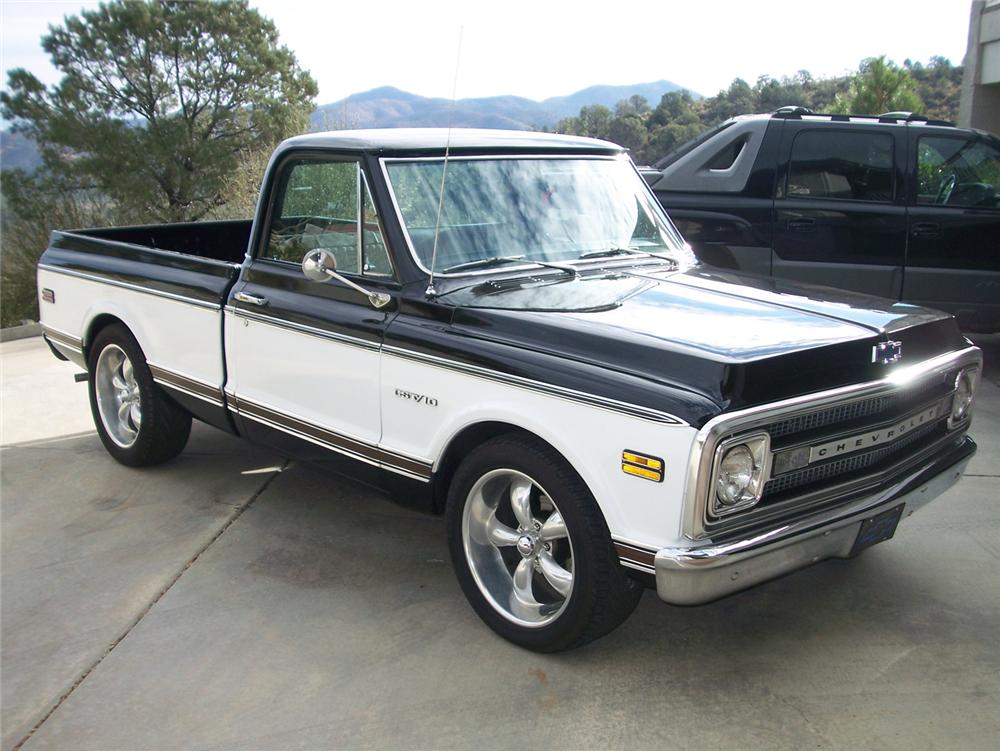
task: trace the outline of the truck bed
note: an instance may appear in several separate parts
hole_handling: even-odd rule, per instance
[[[41,268],[101,281],[114,285],[127,285],[221,308],[237,275],[248,245],[252,222],[245,220],[179,224],[168,224],[52,232],[47,250],[40,260]]]
[[[38,266],[40,316],[48,342],[59,354],[86,369],[90,342],[102,326],[117,322],[129,330],[141,348],[156,382],[172,387],[174,396],[193,414],[221,427],[226,427],[222,388],[225,381],[222,334],[223,308],[236,281],[248,246],[252,223],[248,220],[186,224],[173,224],[53,232]]]
[[[239,264],[243,259],[247,248],[252,227],[252,220],[242,220],[147,225],[97,229],[73,230],[71,234],[151,249],[160,249],[197,257]]]

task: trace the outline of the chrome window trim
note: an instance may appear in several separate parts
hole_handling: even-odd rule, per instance
[[[709,535],[706,523],[709,499],[711,473],[716,447],[721,440],[742,430],[752,430],[774,421],[818,410],[832,405],[846,403],[894,392],[917,380],[943,374],[952,369],[975,365],[981,369],[982,353],[978,347],[970,346],[959,351],[947,353],[907,367],[899,368],[882,379],[837,388],[723,414],[711,419],[695,436],[689,456],[683,517],[684,536],[689,540],[702,541]]]
[[[384,182],[390,197],[394,214],[406,242],[407,249],[417,268],[429,276],[431,272],[423,263],[416,252],[406,224],[403,218],[387,167],[389,163],[404,162],[444,161],[444,155],[424,157],[380,157],[379,162]],[[568,160],[627,161],[635,167],[626,153],[610,155],[606,154],[583,154],[566,153],[562,154],[484,154],[449,156],[448,161],[467,161],[480,160],[484,161],[533,159],[534,160]],[[683,241],[673,224],[640,174],[636,170],[636,175],[652,201],[653,210],[659,210],[679,243]],[[434,271],[435,278],[458,278],[494,275],[498,273],[498,269],[490,269],[452,273]],[[618,258],[604,258],[592,260],[604,262],[613,261],[612,266],[628,265],[635,260],[645,260],[649,257],[637,252],[634,256],[622,256]],[[538,264],[524,263],[507,265],[500,269],[503,273],[539,269]],[[579,259],[565,262],[577,263]]]
[[[131,283],[96,275],[46,264],[38,264],[38,268],[52,273],[60,274],[105,284],[164,298],[202,308],[218,311],[222,309],[221,303],[210,303],[206,301],[196,299]],[[239,268],[235,264],[233,268]]]
[[[386,239],[387,235],[385,231],[381,215],[376,204],[375,197],[370,187],[364,166],[360,165],[360,170],[363,192],[360,197],[361,209],[359,213],[359,220],[360,224],[359,241],[362,249],[361,262],[361,270],[357,276],[369,278],[392,280],[397,280],[396,265],[389,244]],[[364,270],[364,263],[365,259],[363,234],[365,213],[364,200],[366,194],[375,210],[375,220],[378,226],[384,249],[392,270],[390,274],[369,273]]]

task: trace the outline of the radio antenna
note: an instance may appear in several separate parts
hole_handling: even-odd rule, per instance
[[[443,206],[445,184],[450,150],[450,141],[455,109],[457,92],[457,85],[460,63],[464,25],[460,27],[453,85],[453,92],[447,131],[444,161],[439,193],[439,198],[433,242],[429,282],[424,294],[430,298],[437,295],[434,285],[434,278],[440,228]]]

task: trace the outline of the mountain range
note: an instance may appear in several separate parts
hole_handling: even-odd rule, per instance
[[[311,125],[315,130],[385,127],[474,127],[530,130],[553,126],[561,119],[577,115],[583,106],[599,104],[612,108],[617,102],[635,95],[642,96],[655,108],[663,94],[683,88],[671,81],[662,80],[654,82],[617,86],[600,85],[588,87],[567,96],[558,96],[539,101],[516,96],[504,96],[459,99],[454,102],[444,98],[429,98],[386,86],[349,96],[339,101],[318,107],[312,116]]]
[[[330,130],[354,128],[399,127],[469,127],[531,130],[552,127],[561,119],[577,115],[583,106],[600,104],[612,109],[617,102],[635,95],[642,96],[655,108],[663,94],[683,88],[667,79],[653,82],[618,86],[602,85],[592,86],[566,96],[558,96],[539,101],[516,96],[504,96],[459,99],[454,102],[444,98],[429,98],[386,86],[351,95],[339,101],[320,106],[311,114],[311,130]],[[0,134],[0,167],[34,169],[39,163],[37,149],[31,140],[5,129]]]

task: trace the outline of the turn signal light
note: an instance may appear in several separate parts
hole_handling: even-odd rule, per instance
[[[622,452],[622,472],[656,482],[662,482],[664,475],[664,463],[662,459],[627,450]]]

